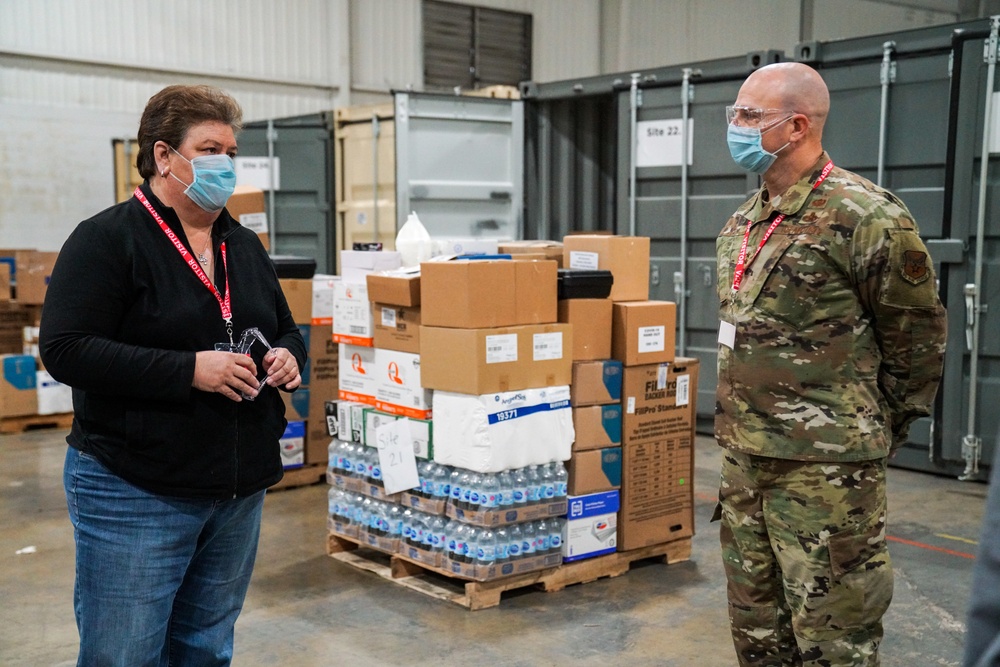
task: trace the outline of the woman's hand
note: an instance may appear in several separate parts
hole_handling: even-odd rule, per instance
[[[296,389],[301,383],[301,377],[295,357],[285,348],[275,347],[268,351],[263,358],[263,364],[267,373],[266,384],[275,387],[283,387],[288,390]]]
[[[192,386],[202,391],[219,393],[236,402],[242,401],[241,393],[256,397],[258,390],[258,382],[256,378],[256,365],[248,355],[221,351],[201,351],[196,353],[196,365]]]

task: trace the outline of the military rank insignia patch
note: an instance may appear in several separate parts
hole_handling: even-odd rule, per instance
[[[920,251],[908,250],[903,253],[903,264],[901,272],[904,279],[913,285],[917,285],[927,280],[930,275],[930,271],[927,265],[927,253]]]

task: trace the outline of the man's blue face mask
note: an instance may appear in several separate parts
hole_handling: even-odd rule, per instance
[[[233,192],[236,184],[235,164],[232,158],[226,154],[196,156],[193,160],[188,160],[175,149],[171,148],[176,154],[192,165],[193,182],[189,184],[183,182],[171,172],[172,176],[182,184],[187,186],[185,194],[202,209],[208,212],[214,212],[223,208]]]
[[[727,131],[727,140],[732,158],[741,167],[754,173],[763,174],[770,168],[776,159],[778,153],[790,144],[787,143],[773,153],[766,151],[762,146],[762,134],[790,120],[792,115],[768,127],[762,131],[756,127],[745,127],[729,123]]]

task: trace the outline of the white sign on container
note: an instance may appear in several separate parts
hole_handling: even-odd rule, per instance
[[[666,119],[651,121],[641,121],[637,123],[636,136],[636,167],[681,166],[682,162],[681,132],[683,125],[682,119]],[[692,164],[693,134],[693,119],[689,119],[687,137],[687,165]]]
[[[241,157],[234,158],[237,181],[237,185],[242,185],[255,187],[269,192],[272,188],[272,162],[273,164],[273,187],[275,191],[280,190],[280,158],[256,157]]]

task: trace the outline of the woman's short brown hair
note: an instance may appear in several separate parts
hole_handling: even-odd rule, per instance
[[[235,99],[221,89],[204,85],[172,85],[163,89],[150,98],[141,117],[138,133],[138,147],[137,166],[139,174],[147,180],[156,172],[156,166],[153,147],[156,142],[161,140],[176,148],[181,144],[190,128],[201,123],[215,121],[228,124],[236,134],[242,129],[242,109]]]

